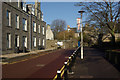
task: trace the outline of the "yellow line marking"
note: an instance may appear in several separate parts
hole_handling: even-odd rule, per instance
[[[64,69],[65,65],[61,68],[62,69],[60,71],[62,72],[61,75],[62,77],[64,73],[64,71],[62,71]],[[56,76],[52,79],[55,80],[56,80],[57,76],[57,73]],[[67,61],[67,65],[69,65],[69,58]],[[75,49],[75,52],[80,48],[79,46],[76,51]]]
[[[60,71],[62,72],[63,68],[64,70],[65,64],[61,69]]]
[[[62,77],[64,73],[64,71],[62,71],[61,76]]]
[[[70,60],[67,60],[67,64],[69,61]]]
[[[56,80],[57,76],[58,75],[56,75],[53,80]]]
[[[68,58],[70,57],[66,57],[64,58]]]
[[[62,72],[61,75],[62,77],[64,73],[64,70],[63,70],[65,67],[65,65],[59,70]],[[56,76],[52,79],[55,80],[56,80],[57,77],[57,73]],[[70,60],[67,60],[67,64],[69,61]]]

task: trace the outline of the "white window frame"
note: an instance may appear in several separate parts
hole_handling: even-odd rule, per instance
[[[8,9],[7,12],[8,16],[7,14],[8,19],[8,23],[9,21],[8,26],[11,26],[11,13]]]
[[[18,34],[17,36],[17,47],[19,47],[19,42],[20,40]]]
[[[23,19],[25,22],[25,24],[23,26],[23,30],[27,31],[27,21],[24,17]]]
[[[39,47],[41,44],[41,39],[39,37]]]
[[[40,32],[41,28],[39,24],[38,27],[38,31],[40,34],[41,30]]]
[[[27,37],[25,36],[23,36],[23,42],[24,40],[23,46],[27,48]]]
[[[16,23],[16,28],[19,29],[19,17],[16,13],[16,20],[17,18]]]
[[[32,9],[32,14],[35,15],[35,8],[33,4]]]
[[[43,26],[42,28],[43,36],[45,34],[45,30]]]
[[[36,24],[33,20],[33,32],[36,32]]]
[[[41,45],[45,46],[45,40],[43,38],[43,44]]]
[[[25,35],[25,41],[24,45],[27,49],[27,37]]]
[[[7,48],[11,48],[11,34],[9,33],[7,33],[7,40],[8,38],[7,43]]]
[[[36,47],[36,37],[33,37],[33,46]]]
[[[26,3],[25,2],[21,3],[23,4],[23,9],[26,13]]]
[[[19,47],[19,35],[15,35],[15,40],[17,40],[17,44],[16,44],[16,41],[15,42],[16,45],[15,45],[15,47]],[[17,38],[17,39],[16,39]]]
[[[25,31],[27,31],[27,20],[25,18]]]
[[[18,7],[20,7],[20,0],[18,0]]]

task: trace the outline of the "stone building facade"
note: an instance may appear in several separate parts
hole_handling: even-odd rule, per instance
[[[35,6],[34,4],[26,4],[22,2],[4,2],[0,3],[2,4],[2,52],[3,54],[12,53],[16,52],[17,49],[17,52],[29,51],[34,50],[42,49],[46,47],[45,45],[46,43],[46,36],[45,38],[46,32],[46,22],[43,21],[42,17],[43,15],[40,8],[40,2],[35,2]]]

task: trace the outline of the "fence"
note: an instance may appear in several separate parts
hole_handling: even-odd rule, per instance
[[[111,63],[116,65],[120,65],[120,51],[114,50],[107,50],[105,54],[106,59],[111,62]]]
[[[57,73],[53,80],[63,80],[61,79],[67,80],[68,76],[68,74],[73,74],[71,67],[73,66],[76,59],[77,54],[78,56],[78,52],[80,49],[80,47],[78,47],[69,58],[65,63],[64,61],[64,65],[61,69],[57,70]]]

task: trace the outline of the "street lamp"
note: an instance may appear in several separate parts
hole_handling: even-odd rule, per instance
[[[82,26],[83,28],[82,21],[82,14],[86,11],[79,11],[77,12],[81,14],[81,59],[83,59],[83,35]]]

